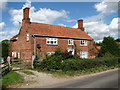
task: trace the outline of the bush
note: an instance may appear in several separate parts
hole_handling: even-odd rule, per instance
[[[109,67],[112,66],[116,66],[118,64],[118,60],[120,63],[120,59],[119,61],[120,58],[112,58],[110,57],[111,58],[107,57],[108,58],[98,58],[94,59],[80,60],[82,59],[77,60],[73,59],[69,59],[63,62],[62,61],[61,68],[63,71],[76,70],[74,71],[79,70],[83,70],[93,68],[105,66]]]
[[[61,48],[57,48],[54,54],[50,56],[47,56],[47,54],[45,59],[42,60],[44,61],[38,62],[39,61],[34,62],[34,67],[37,68],[41,69],[42,70],[47,70],[48,71],[53,70],[57,70],[61,69],[61,62],[65,61],[66,59],[73,58],[73,55],[69,52],[66,51],[64,52],[63,53]]]
[[[112,56],[111,57],[107,57],[111,55],[107,54],[106,57],[101,57],[93,59],[80,59],[79,56],[75,55],[74,57],[71,53],[66,52],[62,53],[64,52],[61,52],[61,48],[57,48],[56,52],[53,55],[49,56],[47,56],[47,54],[45,59],[42,60],[44,61],[38,62],[39,61],[34,62],[34,67],[42,70],[52,71],[59,70],[68,71],[73,70],[71,71],[75,70],[73,71],[80,70],[84,70],[94,68],[102,67],[104,66],[109,67],[118,65],[118,61],[120,64],[120,58],[116,58]]]

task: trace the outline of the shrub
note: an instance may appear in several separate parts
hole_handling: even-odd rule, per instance
[[[69,58],[73,58],[73,56],[70,52],[64,51],[66,52],[62,52],[62,50],[59,46],[59,49],[58,47],[53,55],[49,56],[46,54],[46,58],[42,60],[44,61],[40,62],[34,62],[34,67],[37,68],[44,70],[50,71],[51,70],[59,70],[61,67],[61,62],[64,61]]]
[[[118,63],[118,59],[119,61],[120,63],[120,60],[119,60],[120,58],[112,58],[110,57],[111,58],[108,57],[106,58],[98,58],[94,59],[80,60],[82,59],[77,60],[73,59],[69,59],[65,61],[61,64],[61,68],[63,71],[76,70],[83,70],[87,69],[100,67],[105,66],[109,67],[112,66],[116,66]]]
[[[64,52],[61,52],[61,48],[57,48],[54,54],[50,56],[47,56],[47,54],[45,59],[42,60],[44,61],[38,62],[39,61],[34,62],[34,67],[42,70],[48,70],[46,71],[57,70],[69,71],[84,70],[94,68],[102,67],[104,66],[109,67],[118,65],[118,61],[120,64],[120,56],[119,58],[115,57],[114,57],[110,55],[112,57],[108,57],[109,55],[109,54],[105,57],[101,57],[93,59],[80,59],[79,56],[75,55],[74,57],[71,53],[66,52],[62,53]]]

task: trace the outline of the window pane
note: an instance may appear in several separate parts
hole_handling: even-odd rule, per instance
[[[49,41],[46,42],[49,44]]]
[[[53,44],[53,41],[51,41],[51,44]]]
[[[57,38],[47,38],[47,44],[52,45],[57,45]]]

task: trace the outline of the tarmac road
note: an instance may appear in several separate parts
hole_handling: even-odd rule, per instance
[[[46,88],[118,88],[118,69],[114,69],[116,70],[111,70],[106,72],[100,73],[93,75],[86,76],[82,78],[78,78],[73,80],[66,81],[66,82],[53,85],[49,86],[46,86]]]

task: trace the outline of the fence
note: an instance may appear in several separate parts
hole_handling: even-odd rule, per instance
[[[1,66],[2,71],[1,69],[2,76],[3,76],[9,72],[11,70],[10,65],[9,63],[2,63]]]

